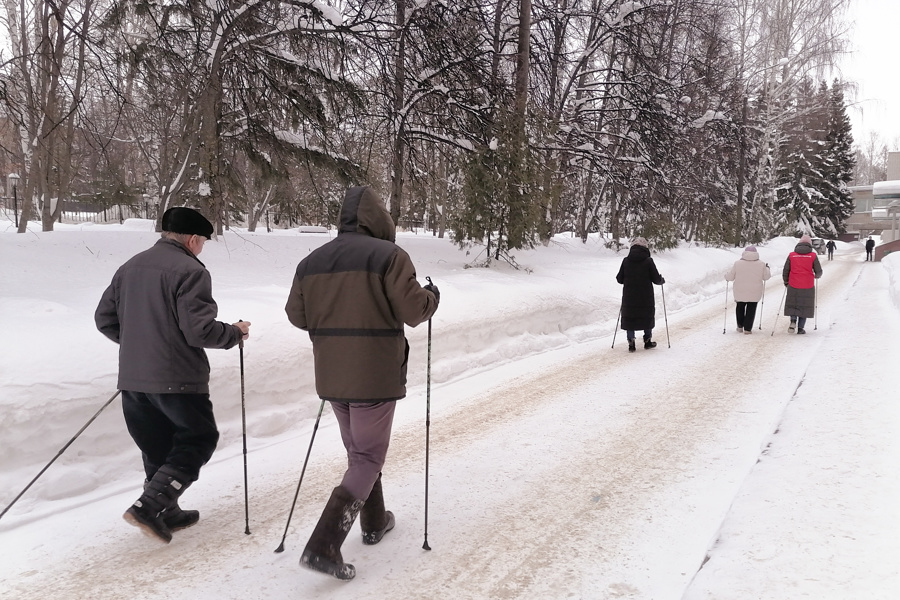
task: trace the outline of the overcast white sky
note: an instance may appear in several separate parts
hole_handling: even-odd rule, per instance
[[[900,150],[900,72],[897,67],[900,50],[897,40],[900,35],[900,0],[854,0],[851,15],[853,29],[850,38],[852,52],[843,63],[843,77],[860,85],[855,99],[848,95],[848,102],[857,102],[848,112],[853,122],[855,142],[861,143],[870,131],[877,131],[888,144],[890,150]]]

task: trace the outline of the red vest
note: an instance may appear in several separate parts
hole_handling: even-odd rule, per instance
[[[801,289],[813,288],[815,284],[815,276],[813,268],[814,262],[817,256],[815,252],[811,252],[807,254],[800,254],[796,252],[791,252],[789,256],[790,266],[789,281],[789,285],[794,288]]]

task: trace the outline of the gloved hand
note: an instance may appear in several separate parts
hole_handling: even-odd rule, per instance
[[[661,285],[665,284],[665,278],[661,276],[660,278],[661,280]]]
[[[429,283],[424,286],[424,289],[433,293],[435,298],[439,303],[440,300],[440,294],[439,289],[433,283]]]

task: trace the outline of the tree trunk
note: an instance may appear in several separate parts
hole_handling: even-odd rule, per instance
[[[390,212],[395,225],[400,222],[404,173],[404,120],[401,116],[404,104],[406,72],[405,55],[406,31],[406,0],[397,0],[395,13],[396,39],[394,62],[394,78],[392,124],[391,132],[393,136],[391,163],[391,179]]]

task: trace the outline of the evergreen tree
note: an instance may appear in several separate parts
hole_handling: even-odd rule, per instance
[[[846,111],[846,105],[843,92],[843,85],[839,80],[835,80],[828,96],[828,123],[826,133],[824,153],[827,202],[818,219],[827,229],[816,232],[824,237],[837,235],[846,231],[845,221],[853,214],[852,194],[847,186],[853,178],[855,163],[851,123]]]
[[[781,233],[788,235],[806,234],[817,235],[823,228],[819,215],[824,213],[828,200],[825,191],[830,187],[826,182],[824,152],[826,129],[828,123],[827,102],[827,88],[815,91],[811,81],[807,77],[799,85],[792,99],[780,147],[780,160],[776,174],[776,199],[777,222]]]
[[[449,221],[454,241],[461,246],[476,243],[485,243],[487,256],[483,264],[488,266],[492,260],[503,259],[514,264],[514,259],[509,255],[510,250],[533,247],[539,238],[540,212],[538,205],[531,200],[537,182],[532,181],[532,175],[539,172],[534,163],[535,158],[528,146],[515,138],[516,131],[504,120],[495,131],[506,134],[502,140],[491,140],[485,148],[465,156],[462,197]]]

